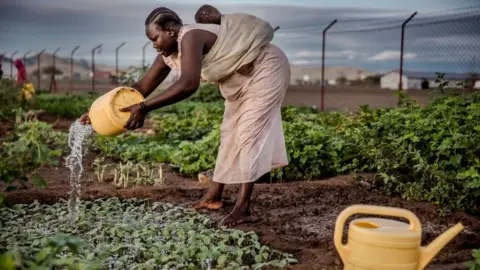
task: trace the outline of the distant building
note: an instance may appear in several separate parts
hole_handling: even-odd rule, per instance
[[[435,81],[438,75],[434,72],[424,72],[408,71],[404,71],[402,77],[402,81],[403,89],[428,89],[435,88],[439,85]],[[386,89],[398,90],[400,78],[399,70],[395,70],[384,74],[380,79],[380,84],[381,88]],[[458,88],[457,84],[471,78],[470,74],[462,73],[445,73],[444,80],[449,82],[447,88]],[[477,80],[474,87],[478,89],[480,85]]]
[[[101,79],[108,80],[110,78],[111,74],[111,72],[105,71],[97,71],[96,69],[95,74],[95,78],[97,79]],[[91,78],[93,73],[90,70],[89,75],[90,79]]]

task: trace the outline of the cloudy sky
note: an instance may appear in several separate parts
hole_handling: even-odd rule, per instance
[[[297,0],[249,0],[217,0],[208,2],[217,6],[222,13],[245,12],[258,16],[281,28],[277,31],[273,42],[285,51],[291,63],[296,65],[317,66],[321,64],[321,30],[333,20],[338,19],[327,35],[326,65],[361,67],[376,71],[388,71],[399,67],[400,25],[414,10],[419,12],[408,26],[405,38],[405,68],[412,70],[449,71],[459,72],[480,71],[480,3],[476,0]],[[122,42],[127,43],[120,51],[120,66],[141,64],[142,46],[148,41],[144,34],[144,19],[154,7],[165,6],[175,10],[183,19],[185,23],[192,23],[195,10],[207,1],[192,0],[172,1],[146,0],[111,0],[107,1],[85,0],[1,0],[0,5],[0,53],[7,52],[7,56],[16,50],[20,52],[17,57],[30,50],[34,53],[44,48],[50,53],[60,46],[59,56],[68,56],[76,44],[81,47],[74,56],[91,60],[91,48],[103,43],[101,54],[96,57],[97,61],[112,65],[115,60],[115,47]],[[151,63],[156,53],[149,44],[146,53],[147,63]]]

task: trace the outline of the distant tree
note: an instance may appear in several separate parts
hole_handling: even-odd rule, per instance
[[[350,81],[350,85],[353,86],[364,86],[366,84],[363,80],[359,79],[355,79],[355,80]]]
[[[43,68],[43,70],[42,70],[44,74],[50,75],[54,74],[57,75],[61,75],[64,73],[61,70],[55,67],[55,69],[53,66],[50,66]]]
[[[372,76],[367,76],[364,81],[365,81],[365,84],[369,86],[379,86],[380,84],[380,78],[382,78],[378,75],[374,75]]]
[[[39,75],[39,71],[37,70],[39,69],[35,70],[31,73],[33,75],[31,76],[38,77]]]
[[[336,83],[339,85],[346,85],[348,81],[347,78],[342,76],[343,77],[340,77],[336,79]]]
[[[470,76],[466,79],[464,88],[471,90],[473,90],[475,85],[476,81],[478,81],[480,77],[478,73],[474,71],[478,70],[478,66],[476,57],[473,57],[473,58],[471,61],[469,69],[470,69],[469,75]]]
[[[473,90],[475,85],[476,81],[479,80],[479,76],[478,74],[474,72],[470,72],[469,75],[469,77],[465,80],[464,84],[464,88],[471,90]]]
[[[429,85],[429,83],[427,79],[425,78],[423,78],[422,81],[421,85],[421,89],[425,90],[430,88]]]

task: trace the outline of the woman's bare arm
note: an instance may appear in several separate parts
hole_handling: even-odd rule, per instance
[[[171,70],[169,66],[165,63],[162,56],[158,54],[152,65],[146,73],[138,82],[134,83],[131,87],[137,90],[145,97],[149,95],[163,82],[168,75]],[[88,115],[89,111],[85,112],[80,118],[80,124],[90,124],[90,120]]]
[[[153,63],[146,73],[138,82],[134,83],[131,87],[141,92],[144,97],[146,97],[152,93],[165,79],[171,71],[170,67],[164,62],[162,55],[158,54]]]

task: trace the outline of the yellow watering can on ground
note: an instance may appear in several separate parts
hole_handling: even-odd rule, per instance
[[[426,247],[421,247],[421,240],[422,228],[419,219],[410,211],[398,208],[366,205],[354,205],[347,208],[341,212],[336,221],[336,225],[334,235],[334,244],[344,264],[344,270],[421,270],[429,263],[444,246],[463,230],[463,226],[460,222],[438,237]],[[343,231],[346,220],[351,216],[357,214],[366,214],[406,218],[409,222],[409,224],[388,219],[376,218],[362,218],[353,220],[349,224],[348,237],[348,241],[346,245],[342,244]]]
[[[130,117],[130,112],[121,112],[120,109],[126,107],[139,103],[145,99],[142,94],[136,90],[130,87],[118,87],[101,96],[93,102],[89,111],[89,116],[92,127],[95,131],[97,133],[104,136],[115,136],[127,131],[123,127]]]

